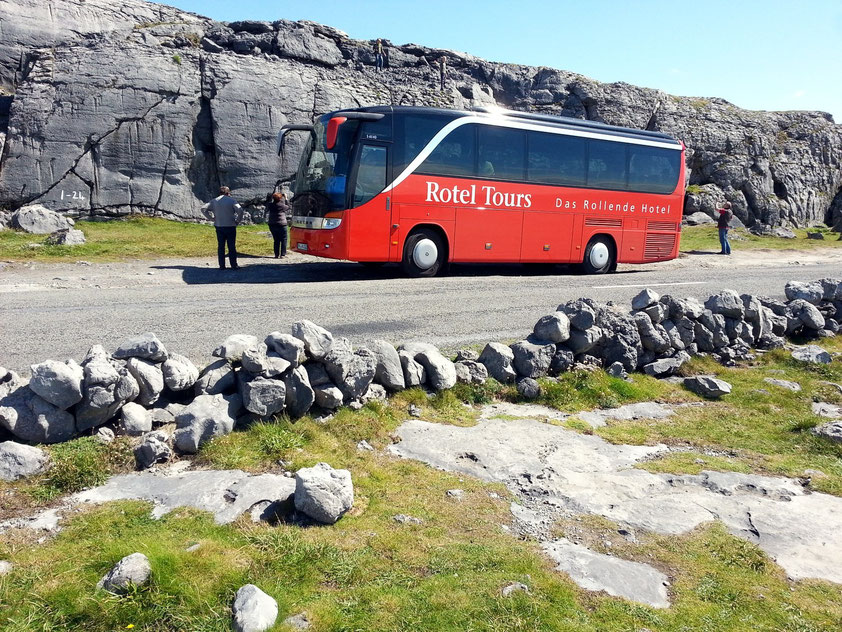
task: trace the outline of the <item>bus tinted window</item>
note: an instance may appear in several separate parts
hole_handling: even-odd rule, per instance
[[[397,155],[393,156],[395,173],[399,173],[412,162],[412,161],[449,120],[440,116],[424,115],[400,115],[395,117],[395,121],[397,141],[395,145]]]
[[[431,153],[419,169],[420,172],[441,175],[475,176],[475,139],[476,125],[462,125],[448,134]]]
[[[354,206],[358,206],[372,199],[386,187],[387,150],[384,146],[364,145],[361,149],[354,193]]]
[[[681,152],[662,148],[634,145],[629,147],[629,179],[628,186],[630,190],[657,193],[670,193],[675,190],[680,169]]]
[[[626,167],[627,145],[610,141],[588,140],[588,146],[589,152],[587,186],[618,190],[625,190],[627,186],[627,171]]]
[[[529,180],[537,182],[562,185],[585,185],[586,178],[585,139],[575,137],[535,132],[528,132],[528,164]]]
[[[513,180],[524,180],[525,174],[526,135],[522,130],[482,125],[478,127],[477,134],[478,176],[483,178]]]

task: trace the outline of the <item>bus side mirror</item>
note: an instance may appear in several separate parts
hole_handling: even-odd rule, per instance
[[[334,117],[329,120],[326,135],[326,149],[331,150],[335,147],[338,135],[339,128],[343,123],[347,121],[347,117]]]

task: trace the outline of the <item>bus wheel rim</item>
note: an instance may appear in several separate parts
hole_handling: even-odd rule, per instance
[[[436,262],[438,258],[438,250],[435,242],[430,239],[424,238],[419,241],[413,248],[413,261],[418,268],[426,270],[432,267]]]
[[[593,245],[590,251],[589,260],[592,266],[596,268],[600,268],[606,265],[610,257],[610,253],[607,245],[601,242],[598,242]]]

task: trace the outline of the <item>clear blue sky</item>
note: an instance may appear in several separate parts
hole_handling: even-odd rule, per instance
[[[489,60],[561,68],[607,82],[622,81],[685,96],[722,97],[743,108],[764,110],[821,110],[833,113],[836,123],[842,123],[842,0],[708,0],[700,3],[683,0],[550,0],[422,1],[344,0],[288,0],[284,2],[263,2],[256,0],[170,0],[165,3],[222,21],[246,20],[308,19],[335,27],[357,39],[386,38],[395,44],[414,43],[463,51]]]

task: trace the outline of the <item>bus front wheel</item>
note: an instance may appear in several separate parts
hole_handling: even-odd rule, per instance
[[[613,242],[608,238],[604,236],[596,236],[587,245],[583,261],[581,265],[582,271],[587,274],[603,274],[616,269],[616,255]]]
[[[407,275],[413,277],[433,277],[443,269],[446,257],[446,247],[440,235],[431,229],[421,228],[411,234],[405,242],[402,264],[404,270]]]

